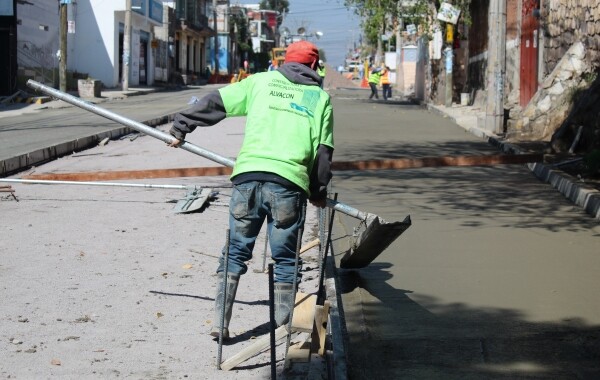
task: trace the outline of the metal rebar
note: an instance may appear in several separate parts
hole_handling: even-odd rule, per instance
[[[327,234],[327,239],[325,243],[324,253],[320,264],[319,285],[317,296],[317,304],[320,305],[324,304],[325,296],[324,285],[325,267],[329,249],[331,242],[332,231],[335,212],[334,208],[331,212]],[[338,194],[336,192],[333,198],[337,200]]]
[[[225,307],[227,296],[227,286],[229,258],[230,229],[226,229],[225,250],[223,270],[223,278],[222,287],[223,295],[221,304],[220,327],[219,340],[218,344],[217,365],[217,369],[221,369],[223,338],[225,315]]]
[[[20,183],[29,184],[54,185],[75,185],[98,186],[130,187],[147,188],[176,189],[184,189],[186,190],[199,188],[200,186],[172,185],[143,184],[124,183],[108,182],[98,182],[76,181],[43,180],[15,179],[0,178],[0,182]]]
[[[268,266],[269,295],[269,310],[270,332],[271,366],[271,379],[276,380],[276,342],[275,331],[277,327],[275,322],[274,291],[274,266],[271,262]]]
[[[288,352],[291,341],[292,326],[292,322],[295,306],[295,298],[298,288],[298,269],[300,257],[300,253],[302,241],[302,237],[304,229],[304,222],[298,231],[298,237],[296,250],[294,271],[292,293],[292,303],[289,315],[288,326],[287,327],[288,332],[287,336],[285,352],[285,357],[287,357]],[[306,202],[301,209],[301,220],[305,221],[306,209]]]
[[[264,273],[266,268],[267,252],[268,245],[269,239],[269,233],[268,226],[266,230],[266,235],[264,249],[263,254],[262,273]]]

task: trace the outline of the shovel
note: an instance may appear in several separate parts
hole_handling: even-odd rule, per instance
[[[201,209],[209,198],[213,193],[212,189],[208,188],[200,188],[195,186],[175,185],[136,184],[126,183],[98,182],[74,181],[42,180],[12,179],[0,178],[0,182],[35,184],[54,185],[52,184],[66,185],[108,186],[125,187],[173,189],[180,189],[187,190],[185,198],[177,201],[175,206],[172,212],[179,213],[189,213]]]
[[[326,205],[330,208],[360,220],[364,230],[355,240],[353,245],[340,262],[341,268],[361,268],[367,266],[407,229],[412,224],[409,215],[403,221],[387,222],[375,214],[364,212],[350,206],[327,198]],[[28,80],[27,85],[36,90],[71,104],[148,135],[169,144],[176,139],[168,134],[146,125],[124,117],[73,96],[32,80]],[[234,167],[235,161],[185,141],[178,147],[228,167]]]

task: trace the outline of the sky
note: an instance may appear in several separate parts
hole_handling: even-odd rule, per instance
[[[298,28],[304,27],[307,34],[315,34],[318,30],[324,34],[319,40],[313,37],[307,38],[325,52],[327,63],[334,67],[343,64],[346,54],[352,47],[354,42],[358,43],[361,33],[359,18],[343,6],[343,0],[289,0],[289,12],[284,19],[283,26],[287,27],[293,34],[297,33]],[[240,4],[258,4],[259,0],[239,0]],[[235,4],[238,0],[230,0],[231,4]]]

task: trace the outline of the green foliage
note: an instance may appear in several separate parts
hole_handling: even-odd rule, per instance
[[[598,72],[586,72],[588,73],[584,73],[582,77],[588,83],[593,83],[598,77]]]
[[[362,21],[361,25],[365,34],[366,40],[370,45],[376,45],[381,33],[393,30],[394,24],[389,20],[397,20],[401,16],[405,25],[412,24],[420,26],[420,30],[428,36],[431,29],[431,23],[435,20],[434,16],[442,1],[437,0],[417,0],[412,6],[399,6],[398,0],[345,0],[344,5],[360,17]],[[472,0],[456,0],[450,1],[446,0],[462,11],[458,22],[470,25],[472,21],[470,13],[470,5]]]
[[[235,41],[237,41],[240,50],[245,52],[252,50],[248,28],[248,21],[243,13],[231,13],[230,18],[231,31],[235,36]]]

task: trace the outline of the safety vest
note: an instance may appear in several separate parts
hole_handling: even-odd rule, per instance
[[[389,71],[387,70],[385,70],[381,76],[380,80],[380,84],[390,84],[389,75]]]
[[[232,177],[247,172],[267,172],[274,173],[292,182],[309,194],[310,175],[319,145],[323,144],[333,148],[333,113],[329,95],[318,86],[297,84],[290,81],[278,71],[269,71],[253,75],[240,82],[219,89],[228,117],[233,116],[247,116],[244,141],[235,163]]]
[[[377,72],[375,73],[371,73],[368,80],[369,83],[380,84],[381,72]]]
[[[317,67],[317,73],[320,77],[324,78],[326,74],[326,70],[325,67]]]

